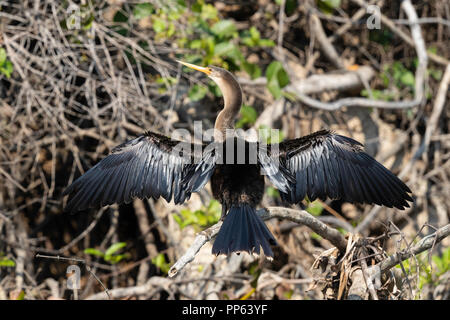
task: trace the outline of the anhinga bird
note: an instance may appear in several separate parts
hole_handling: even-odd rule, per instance
[[[66,210],[75,211],[117,203],[127,203],[136,198],[162,198],[180,205],[194,192],[199,191],[210,179],[213,195],[222,205],[223,224],[213,245],[212,254],[226,254],[243,251],[259,253],[262,246],[265,255],[274,256],[270,246],[276,244],[274,237],[256,212],[257,205],[261,202],[264,191],[264,174],[280,192],[283,200],[293,204],[299,203],[307,196],[309,200],[332,198],[355,203],[367,203],[399,208],[409,207],[407,201],[413,201],[410,189],[391,172],[363,151],[363,146],[353,139],[324,130],[297,139],[287,140],[276,145],[268,145],[251,160],[253,151],[263,146],[256,142],[247,142],[233,133],[234,121],[240,110],[242,101],[242,91],[239,84],[229,71],[214,66],[202,67],[183,62],[179,63],[207,74],[220,87],[224,100],[224,107],[216,119],[213,148],[205,144],[197,145],[178,141],[153,132],[148,132],[113,149],[109,155],[94,166],[67,188],[63,193],[70,195]],[[244,161],[238,159],[242,150],[245,154]],[[191,150],[201,150],[200,156]],[[175,149],[181,145],[181,151]],[[238,149],[239,144],[245,148]]]

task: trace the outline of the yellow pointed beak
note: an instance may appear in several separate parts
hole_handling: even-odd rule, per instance
[[[177,62],[195,70],[202,72],[208,75],[212,74],[211,73],[211,69],[207,67],[203,67],[192,64],[185,62],[177,60],[176,60]]]

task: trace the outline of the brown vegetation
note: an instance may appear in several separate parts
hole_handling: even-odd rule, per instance
[[[62,191],[77,177],[103,158],[113,147],[149,130],[168,134],[178,127],[193,130],[193,120],[202,120],[205,129],[211,128],[222,101],[210,90],[198,102],[193,96],[193,85],[203,90],[208,84],[203,76],[184,73],[173,60],[208,50],[183,44],[204,36],[200,28],[192,34],[183,34],[194,22],[191,13],[200,1],[186,1],[188,8],[174,21],[175,35],[166,24],[160,31],[156,19],[166,19],[169,14],[154,1],[148,1],[156,8],[152,16],[140,16],[134,4],[111,0],[83,2],[80,28],[71,29],[65,24],[68,8],[55,1],[0,1],[0,45],[14,69],[10,75],[0,67],[0,265],[0,299],[105,298],[130,299],[298,299],[347,298],[380,299],[448,299],[450,290],[449,273],[450,147],[448,88],[450,80],[450,6],[444,1],[430,1],[412,5],[410,1],[380,1],[346,0],[328,14],[313,1],[287,1],[252,0],[237,4],[214,1],[219,20],[232,20],[237,32],[228,42],[235,44],[245,31],[255,26],[263,38],[272,40],[274,46],[239,45],[243,59],[264,71],[272,61],[279,61],[289,77],[290,83],[283,87],[285,94],[276,99],[264,74],[253,77],[230,57],[211,56],[209,61],[227,67],[237,74],[245,94],[245,103],[258,112],[258,118],[245,122],[244,126],[280,128],[288,139],[327,127],[364,143],[366,151],[400,177],[412,189],[415,202],[406,211],[332,201],[316,204],[321,207],[320,215],[307,217],[301,208],[283,210],[280,199],[267,193],[263,201],[265,207],[275,207],[261,213],[280,244],[272,261],[243,254],[228,257],[211,255],[210,239],[219,226],[206,227],[192,224],[181,229],[174,217],[184,208],[192,212],[208,205],[211,195],[209,187],[194,196],[184,207],[153,199],[70,215],[63,212]],[[81,267],[81,290],[67,290],[67,267],[73,264]],[[368,29],[368,2],[381,6],[380,29]],[[107,258],[104,252],[123,241],[125,246]],[[120,11],[129,15],[124,21],[117,21]],[[203,18],[211,26],[216,18]],[[428,248],[431,255],[417,255]]]

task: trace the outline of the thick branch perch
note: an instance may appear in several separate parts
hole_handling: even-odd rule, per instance
[[[272,218],[280,218],[289,220],[307,226],[324,238],[328,240],[341,251],[344,252],[346,248],[346,241],[343,235],[338,231],[328,226],[307,212],[298,210],[280,207],[268,207],[270,208],[257,210],[259,215],[263,220],[268,220]],[[199,233],[191,246],[181,258],[173,265],[169,271],[169,277],[173,277],[190,262],[194,259],[196,255],[205,243],[214,238],[217,234],[222,224],[221,221],[213,226]]]

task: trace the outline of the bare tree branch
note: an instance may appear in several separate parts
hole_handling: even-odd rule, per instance
[[[257,210],[258,215],[264,220],[268,220],[274,218],[280,218],[289,220],[307,226],[324,238],[328,240],[341,251],[345,252],[347,242],[342,234],[337,230],[330,227],[307,212],[302,210],[298,210],[280,207],[267,207],[269,208]],[[217,234],[222,224],[221,221],[213,226],[199,233],[191,246],[181,258],[173,265],[169,271],[169,277],[173,277],[190,262],[194,259],[196,255],[205,243],[214,238]]]

